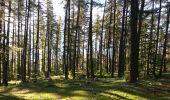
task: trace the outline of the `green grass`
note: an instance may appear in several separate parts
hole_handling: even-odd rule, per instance
[[[35,83],[31,82],[22,84],[22,83],[14,81],[11,81],[8,87],[5,87],[1,86],[0,89],[0,100],[24,100],[22,99],[31,100],[117,100],[121,99],[126,100],[148,100],[152,99],[161,100],[166,100],[170,99],[170,78],[170,74],[168,73],[163,75],[164,78],[155,81],[155,80],[151,79],[147,79],[139,81],[140,82],[134,85],[130,84],[129,84],[122,79],[118,80],[119,79],[112,79],[110,78],[106,79],[104,78],[97,81],[87,80],[63,80],[58,77],[54,76],[53,75],[52,80],[40,79]]]

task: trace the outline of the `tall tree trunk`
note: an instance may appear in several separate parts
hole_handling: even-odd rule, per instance
[[[27,61],[26,63],[27,59],[27,55],[26,57],[27,53],[27,48],[28,34],[28,25],[29,19],[30,5],[30,0],[27,2],[27,0],[26,1],[26,10],[25,23],[24,39],[24,45],[22,57],[23,60],[22,61],[21,70],[22,68],[22,82],[25,83],[26,81],[26,67]],[[27,8],[28,6],[28,10]]]
[[[112,20],[113,12],[112,14],[113,8],[113,0],[109,1],[111,2],[110,5],[111,3],[110,12],[109,25],[109,30],[108,28],[109,33],[108,31],[108,37],[107,50],[107,54],[106,67],[106,73],[109,73],[110,63],[109,64],[110,60],[110,51],[111,47],[110,49],[111,39],[111,35],[112,31],[111,33],[112,24]]]
[[[129,0],[127,0],[126,6],[125,19],[125,30],[123,42],[124,44],[123,43],[124,48],[123,46],[124,50],[124,53],[123,58],[124,56],[123,60],[124,58],[123,62],[124,60],[123,64],[124,62],[124,67],[125,69],[123,70],[128,70],[128,64],[127,53],[128,55],[127,50],[127,46],[128,32],[129,32],[128,29],[128,11],[129,13],[128,8],[128,4]]]
[[[32,44],[31,40],[32,42],[31,33],[31,24],[32,26],[31,22],[32,21],[30,21],[29,26],[29,44],[28,57],[28,71],[27,69],[28,73],[27,71],[28,77],[30,80],[31,70],[31,45],[32,47],[31,43]],[[30,19],[28,19],[31,20],[31,13],[29,13]]]
[[[76,28],[76,32],[74,46],[74,56],[73,61],[74,63],[72,71],[74,72],[72,72],[73,74],[73,79],[75,79],[75,74],[76,62],[76,58],[77,54],[76,50],[77,44],[77,40],[79,28],[79,22],[80,8],[80,2],[82,1],[79,0],[78,3],[78,10],[77,15]]]
[[[1,0],[0,5],[1,3],[0,12],[0,36],[1,34],[0,39],[0,48],[3,48],[3,44],[2,46],[3,43],[1,43],[2,39],[2,35],[4,35],[2,33],[3,29],[2,31],[3,27],[2,29],[3,25],[3,19],[2,21],[3,17],[3,6],[4,2],[5,1]],[[3,53],[0,53],[0,86],[2,83],[1,84],[2,77],[2,73],[1,75],[2,70],[2,66],[3,62],[2,64],[3,58],[2,60],[3,56]],[[3,50],[1,49],[0,49],[1,51]]]
[[[89,48],[90,50],[89,41],[89,37],[88,39],[88,43],[87,47],[88,45],[87,50],[87,58],[86,71],[86,75],[88,79],[90,75],[89,70],[90,65],[88,64],[90,63],[89,60],[90,60],[89,55],[89,50],[90,52]]]
[[[147,69],[147,75],[151,74],[149,73],[150,69],[149,71],[150,68],[151,63],[150,65],[151,62],[151,57],[152,51],[151,51],[153,38],[152,40],[153,37],[153,33],[154,23],[154,12],[155,0],[153,0],[152,3],[152,9],[151,22],[150,34],[149,39],[149,48],[148,46],[149,50],[148,57],[146,71]]]
[[[139,13],[139,17],[138,30],[138,40],[140,45],[140,37],[142,28],[143,20],[143,16],[142,18],[144,9],[145,0],[142,0],[140,9]]]
[[[99,52],[100,56],[100,77],[104,76],[103,75],[103,67],[102,69],[103,65],[103,36],[104,24],[105,18],[106,6],[107,0],[105,0],[104,9],[102,21],[102,30],[100,34],[100,46],[99,50],[100,54]]]
[[[18,35],[17,40],[18,38],[17,42],[19,43],[17,45],[20,49],[20,23],[21,25],[20,20],[21,17],[20,16],[21,12],[20,14],[20,9],[21,3],[20,5],[21,1],[19,0],[18,0],[18,10],[17,8],[18,12],[17,10],[18,14]],[[21,56],[20,58],[21,51],[19,50],[17,53],[17,59],[18,57],[17,62],[17,79],[20,79],[21,77],[21,58],[20,60]]]
[[[70,40],[69,46],[70,44],[70,53],[69,60],[70,61],[69,64],[70,62],[69,66],[70,64],[69,70],[73,71],[72,68],[73,70],[74,62],[74,56],[75,58],[74,51],[74,42],[72,41],[74,41],[72,33],[73,35],[75,30],[74,28],[75,26],[74,27],[75,21],[75,17],[74,19],[75,15],[75,3],[76,2],[72,1],[72,7],[73,11],[72,9],[72,15],[70,16],[71,18],[69,19],[73,19],[69,21],[71,21],[70,26],[71,24],[70,33],[70,38],[69,42]],[[75,36],[75,38],[76,38],[76,37]]]
[[[40,1],[38,0],[38,11],[37,15],[38,13],[37,18],[38,16],[37,21],[37,28],[36,41],[36,45],[35,50],[36,48],[35,55],[35,60],[34,73],[34,77],[36,80],[37,73],[37,69],[39,65],[39,20],[40,14],[39,16],[40,12]],[[48,27],[48,26],[47,25],[47,27]]]
[[[159,37],[160,31],[160,26],[161,14],[162,4],[162,0],[160,0],[159,4],[160,2],[159,7],[159,12],[158,19],[157,28],[156,39],[156,43],[155,52],[153,64],[153,71],[152,72],[155,78],[157,78],[156,71],[157,55],[158,51],[158,48]]]
[[[139,36],[137,31],[138,17],[138,0],[131,0],[131,16],[130,14],[131,20],[131,49],[130,64],[130,82],[132,83],[136,83],[138,79],[138,69],[139,65],[138,61],[139,57],[139,40],[138,36]]]
[[[3,68],[1,69],[3,69],[2,74],[3,72],[2,79],[2,84],[7,86],[8,84],[6,74],[7,76],[7,72],[6,61],[6,46],[5,42],[6,38],[5,39],[6,34],[6,30],[5,29],[6,25],[5,24],[6,24],[4,20],[3,26],[4,25],[4,29],[3,30],[4,34],[2,35],[4,35],[3,42],[3,61],[2,59],[3,64]],[[5,12],[4,15],[5,17]]]
[[[123,11],[122,22],[122,26],[120,38],[119,52],[119,59],[118,72],[118,77],[122,77],[124,74],[124,66],[125,68],[124,59],[125,61],[124,56],[124,40],[125,26],[125,15],[126,11],[125,13],[126,9],[126,7],[127,3],[126,5],[127,1],[125,0],[124,1]]]
[[[12,55],[10,65],[10,71],[9,69],[10,73],[10,77],[12,77],[9,79],[14,79],[14,58],[15,60],[14,55],[14,51],[12,51]],[[12,47],[16,46],[15,45],[15,17],[13,23],[12,37]]]
[[[90,64],[91,74],[91,78],[94,78],[94,73],[93,60],[93,47],[92,34],[93,34],[92,29],[92,14],[93,4],[93,0],[91,0],[90,3],[90,16],[89,29],[89,41],[90,51],[89,49],[90,55]]]
[[[64,42],[63,51],[64,49],[63,54],[63,66],[65,75],[65,79],[68,79],[68,67],[66,63],[67,63],[66,60],[66,35],[67,31],[66,33],[67,29],[67,22],[68,18],[67,20],[68,12],[68,7],[70,3],[70,0],[68,0],[67,3],[65,11],[65,17],[64,30]]]
[[[114,13],[113,18],[114,16],[113,23],[113,35],[112,33],[113,38],[112,43],[113,47],[112,52],[112,64],[111,73],[111,77],[114,77],[115,61],[115,50],[116,52],[115,45],[115,40],[116,26],[116,0],[114,0]]]
[[[5,57],[6,55],[5,59],[6,59],[4,64],[3,67],[3,85],[8,86],[8,76],[9,62],[9,40],[10,36],[9,38],[10,32],[10,24],[11,10],[11,0],[9,0],[8,14],[9,18],[8,16],[7,30],[7,35],[6,39],[7,37],[6,42],[6,48]],[[5,44],[5,41],[4,42]]]
[[[164,68],[164,72],[166,72],[166,52],[167,48],[166,50],[167,46],[168,32],[169,27],[170,13],[170,5],[168,5],[168,9],[167,12],[168,10],[167,15],[167,19],[166,28],[166,32],[164,38],[163,52],[161,64],[159,72],[159,77],[163,76],[162,75],[163,68]]]
[[[82,65],[82,69],[84,72],[84,68],[85,58],[85,34],[83,34],[83,46],[82,51],[83,49],[83,58]],[[85,32],[85,25],[83,29]]]
[[[68,21],[67,26],[68,24],[67,29],[67,54],[66,58],[67,66],[67,70],[69,70],[70,64],[69,57],[70,59],[70,51],[71,53],[70,48],[70,41],[71,43],[70,38],[70,3],[71,5],[70,0],[68,0],[68,4],[69,2],[68,7]]]
[[[51,29],[50,18],[48,5],[47,3],[47,41],[48,39],[47,44],[48,57],[47,70],[47,76],[45,77],[49,78],[50,74],[51,66],[51,47],[50,40],[51,42],[50,37],[51,33],[50,32]]]
[[[56,46],[57,44],[56,49],[56,70],[55,68],[56,75],[58,70],[59,66],[59,63],[58,58],[59,52],[58,48],[59,50],[59,38],[60,34],[61,22],[61,18],[59,18],[59,24],[57,28],[56,37]]]
[[[35,27],[34,23],[35,19],[34,14],[35,16],[34,11],[34,6],[33,8],[33,20],[32,33],[32,62],[33,74],[37,74],[35,72],[35,32],[34,27]]]

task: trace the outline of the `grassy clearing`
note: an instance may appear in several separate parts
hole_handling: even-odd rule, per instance
[[[71,80],[65,81],[67,80],[62,80],[58,77],[52,77],[52,80],[44,80],[40,79],[35,83],[31,83],[33,82],[23,84],[21,83],[16,84],[16,82],[12,81],[11,81],[9,86],[7,87],[0,87],[0,100],[21,100],[25,99],[34,100],[114,100],[118,99],[137,100],[147,100],[149,99],[166,100],[170,99],[170,78],[170,74],[169,73],[165,74],[164,73],[164,78],[157,80],[157,81],[150,79],[141,80],[140,82],[135,85],[129,84],[123,80],[113,79],[110,78],[106,79],[99,79],[98,81],[84,80]]]

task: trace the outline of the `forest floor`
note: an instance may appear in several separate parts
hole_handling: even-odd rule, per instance
[[[5,87],[1,86],[0,89],[0,100],[25,100],[23,99],[30,100],[114,100],[118,99],[129,100],[148,100],[152,99],[157,100],[170,100],[170,73],[165,73],[162,78],[158,80],[151,79],[144,79],[140,80],[137,84],[130,84],[124,80],[122,79],[101,78],[95,81],[89,80],[64,80],[59,78],[61,77],[57,76],[53,76],[51,80],[37,79],[39,80],[35,83],[31,82],[27,83],[19,83],[15,81],[11,81],[8,87]]]

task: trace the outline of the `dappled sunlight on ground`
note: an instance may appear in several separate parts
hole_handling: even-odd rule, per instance
[[[166,79],[154,80],[149,79],[147,80],[142,80],[138,83],[134,85],[130,84],[129,84],[122,79],[110,79],[112,78],[104,79],[100,79],[96,81],[90,80],[91,79],[85,80],[62,80],[58,78],[60,77],[52,77],[52,80],[42,79],[39,80],[35,83],[31,82],[22,84],[23,83],[20,83],[10,82],[10,85],[7,87],[0,87],[0,100],[17,100],[21,99],[42,100],[40,99],[47,100],[92,100],[90,99],[97,100],[102,100],[121,99],[134,100],[161,99],[170,99],[170,90],[169,85],[170,87],[170,81],[169,83],[168,78],[170,75],[168,73]]]

